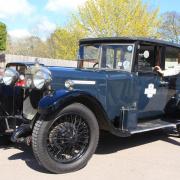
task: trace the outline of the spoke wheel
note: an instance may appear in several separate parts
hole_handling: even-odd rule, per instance
[[[57,118],[52,124],[49,130],[47,141],[47,146],[48,152],[51,157],[58,162],[63,163],[69,163],[74,161],[81,157],[86,151],[88,147],[90,138],[90,133],[89,128],[87,124],[83,118],[79,115],[75,114],[66,114]]]
[[[32,146],[34,154],[39,164],[49,171],[55,173],[65,173],[75,171],[80,169],[84,167],[95,152],[98,143],[99,137],[99,128],[97,120],[95,116],[92,111],[85,106],[79,103],[74,103],[64,108],[60,112],[47,117],[47,119],[42,116],[35,124],[32,135]]]

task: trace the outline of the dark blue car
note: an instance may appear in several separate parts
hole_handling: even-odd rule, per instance
[[[77,68],[52,67],[47,67],[42,65],[37,62],[33,63],[8,63],[0,87],[0,133],[4,136],[11,136],[11,141],[18,143],[25,143],[32,146],[36,158],[39,163],[48,170],[54,173],[64,173],[78,170],[86,165],[88,161],[94,153],[98,143],[100,130],[104,130],[120,137],[127,137],[137,133],[145,132],[154,130],[165,129],[175,130],[180,134],[180,68],[180,45],[158,40],[139,38],[99,38],[95,39],[86,39],[80,40],[78,57]]]

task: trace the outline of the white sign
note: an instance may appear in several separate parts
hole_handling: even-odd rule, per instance
[[[132,46],[128,46],[127,49],[127,50],[131,52],[133,49],[133,47]]]
[[[148,98],[152,98],[157,92],[156,88],[154,88],[154,84],[150,84],[149,83],[148,88],[145,89],[145,93],[143,94],[146,94]]]
[[[128,70],[130,65],[130,62],[126,60],[126,61],[123,62],[123,66],[125,70]]]

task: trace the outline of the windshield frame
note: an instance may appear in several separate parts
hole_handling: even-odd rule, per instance
[[[81,44],[79,47],[78,56],[78,60],[77,67],[81,69],[94,70],[98,70],[115,71],[121,71],[132,72],[135,54],[135,48],[136,44],[134,43],[99,43],[95,44],[91,43],[93,44]],[[128,46],[132,46],[132,49],[133,47],[131,54],[132,52],[131,61],[130,59],[131,63],[131,68],[130,66],[129,70],[120,69],[114,68],[104,68],[102,67],[103,57],[103,47],[106,46],[124,46],[122,45]],[[84,47],[85,46],[99,46],[99,53],[98,57],[100,58],[97,59],[99,63],[99,66],[96,68],[89,68],[81,67],[81,65],[80,65],[82,61],[86,61],[86,59],[80,58],[80,48]],[[113,63],[115,63],[114,61]],[[88,62],[88,59],[87,60]]]

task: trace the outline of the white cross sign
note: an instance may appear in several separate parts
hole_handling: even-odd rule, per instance
[[[150,84],[149,83],[148,88],[145,89],[145,93],[143,94],[146,94],[148,98],[152,98],[156,93],[157,91],[155,87],[154,89],[154,84]]]

